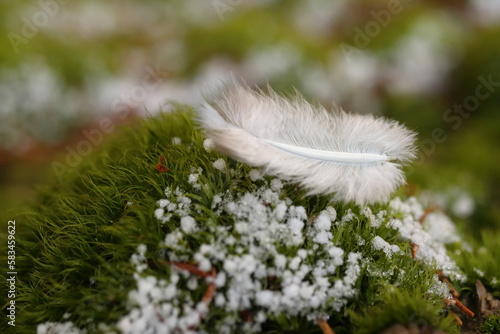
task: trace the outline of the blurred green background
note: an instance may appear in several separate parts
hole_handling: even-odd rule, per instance
[[[0,202],[2,223],[14,218],[33,197],[37,185],[57,181],[58,162],[65,163],[73,150],[89,153],[114,132],[114,126],[161,112],[168,112],[174,102],[192,104],[197,102],[201,91],[231,73],[253,85],[269,83],[278,91],[290,91],[295,87],[309,99],[329,107],[338,105],[351,112],[384,115],[404,123],[419,134],[421,152],[419,160],[408,169],[409,189],[429,189],[457,197],[464,192],[474,199],[474,214],[469,217],[470,226],[500,226],[500,130],[500,0],[443,1],[435,0],[418,1],[278,0],[212,0],[146,1],[42,0],[37,1],[4,1],[0,3]],[[87,138],[95,139],[90,148],[79,145]]]

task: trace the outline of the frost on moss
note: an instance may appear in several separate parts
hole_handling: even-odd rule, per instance
[[[423,226],[419,221],[426,208],[419,199],[400,194],[387,204],[363,207],[333,203],[325,196],[306,197],[301,189],[282,180],[263,176],[261,172],[217,154],[193,124],[191,111],[185,110],[151,119],[132,131],[127,131],[60,184],[41,192],[39,205],[29,217],[33,225],[32,237],[19,242],[25,255],[21,259],[19,310],[19,321],[29,332],[36,328],[39,333],[58,333],[64,328],[76,333],[150,333],[321,332],[315,321],[324,319],[341,332],[362,332],[368,323],[374,332],[393,322],[427,324],[452,332],[458,329],[444,310],[443,298],[449,298],[448,288],[437,279],[436,269],[441,269],[457,286],[468,279],[456,261],[463,259],[450,256],[448,248],[467,252],[455,227],[444,213],[429,214]],[[168,171],[162,172],[154,167],[162,155]],[[411,256],[410,243],[416,243],[421,247],[414,260]],[[444,233],[433,233],[434,223],[442,227]]]

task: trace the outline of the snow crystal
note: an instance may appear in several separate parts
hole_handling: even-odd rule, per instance
[[[289,299],[293,299],[298,297],[299,296],[300,288],[297,284],[290,284],[292,285],[285,286],[283,290],[284,296],[282,297]]]
[[[137,253],[132,255],[130,261],[132,265],[136,268],[136,271],[140,273],[140,272],[144,271],[147,267],[148,266],[144,263],[146,260],[145,254],[147,249],[146,245],[142,244],[141,244],[137,246]]]
[[[386,213],[385,211],[380,211],[377,215],[373,214],[372,210],[368,207],[364,207],[361,213],[363,215],[368,219],[371,227],[378,228],[381,226],[385,219]]]
[[[192,184],[196,184],[198,180],[199,176],[199,174],[190,174],[188,179],[188,183]]]
[[[219,272],[216,277],[215,282],[214,282],[217,287],[223,287],[226,283],[226,276],[225,272]]]
[[[289,263],[288,267],[293,270],[298,270],[299,267],[302,260],[300,257],[294,257]]]
[[[335,209],[333,207],[329,206],[321,213],[329,217],[330,221],[333,222],[335,221],[337,217],[337,213]]]
[[[169,204],[171,203],[166,199],[162,199],[157,201],[158,206],[163,209],[164,208]],[[163,213],[159,216],[161,217],[163,214]],[[157,210],[160,210],[158,209],[156,210],[156,211],[161,212]],[[159,220],[160,218],[157,217]],[[156,216],[156,214],[154,215]]]
[[[263,172],[257,169],[252,169],[249,173],[248,175],[250,179],[254,182],[262,178]]]
[[[360,235],[356,235],[356,241],[359,246],[363,246],[367,243],[366,242]]]
[[[204,259],[200,261],[198,266],[200,270],[208,272],[209,271],[213,268],[212,267],[210,260],[206,259]]]
[[[284,255],[280,254],[276,254],[275,256],[274,263],[277,269],[281,270],[285,268],[287,262],[287,258]]]
[[[56,323],[52,322],[45,322],[47,323],[39,324],[37,327],[37,334],[56,334],[60,333],[71,334],[84,334],[88,332],[85,330],[81,330],[73,325],[73,323],[71,322]]]
[[[411,197],[407,200],[403,202],[400,197],[395,197],[390,203],[390,208],[394,211],[399,212],[414,218],[419,218],[417,220],[424,215],[425,210],[415,197]]]
[[[214,301],[216,306],[221,307],[226,303],[226,300],[223,294],[219,293],[217,293],[215,297],[215,301]]]
[[[186,233],[191,233],[197,230],[197,226],[196,222],[194,218],[190,216],[186,216],[181,219],[181,229]]]
[[[282,190],[283,186],[283,184],[281,180],[276,178],[272,180],[270,186],[271,186],[271,190],[275,192],[280,192]]]
[[[453,214],[460,218],[466,218],[468,217],[474,212],[475,208],[475,203],[471,196],[469,194],[465,193],[461,193],[457,199],[456,199],[451,208]]]
[[[141,244],[137,246],[137,251],[141,256],[145,256],[143,255],[145,254],[147,250],[147,246],[143,244]]]
[[[213,166],[220,171],[222,171],[226,170],[226,161],[222,158],[220,158],[213,162]]]
[[[308,251],[305,249],[299,249],[297,252],[297,256],[302,259],[306,259],[307,255],[308,255]]]
[[[193,276],[189,278],[186,285],[188,289],[193,291],[197,289],[198,287],[198,279],[194,276]]]
[[[330,217],[325,214],[321,213],[316,219],[315,224],[315,228],[319,230],[329,230],[331,227],[331,221]]]
[[[396,245],[392,245],[387,242],[379,236],[375,236],[375,237],[372,241],[372,247],[376,250],[382,250],[387,256],[387,257],[391,258],[393,254],[400,252],[400,248]]]
[[[275,303],[276,297],[274,293],[272,291],[268,290],[262,290],[257,292],[256,297],[256,301],[257,305],[266,307],[271,308]]]
[[[212,151],[215,147],[215,144],[213,140],[211,139],[205,139],[203,143],[204,149],[208,152]]]
[[[235,231],[239,233],[240,234],[247,234],[249,230],[249,224],[245,222],[241,221],[235,224]]]
[[[176,230],[170,233],[165,236],[165,240],[164,242],[166,246],[176,249],[179,248],[179,242],[183,237],[182,232],[178,231],[180,230]]]
[[[307,300],[311,299],[313,297],[315,288],[314,286],[306,283],[307,282],[302,282],[301,287],[299,292],[302,299]]]
[[[162,208],[160,208],[155,210],[154,214],[157,219],[162,219],[164,215],[164,209]]]
[[[199,181],[199,177],[201,173],[201,168],[200,168],[193,173],[188,176],[188,183],[192,185],[194,189],[200,190],[201,188],[201,186],[198,181]]]
[[[298,220],[299,219],[302,220],[306,220],[307,218],[307,214],[305,208],[302,206],[292,206],[289,208],[291,216],[296,216]]]
[[[355,219],[356,217],[356,216],[352,211],[351,209],[348,209],[344,216],[342,218],[340,224],[341,225],[345,224]]]
[[[434,281],[431,287],[429,288],[428,293],[443,297],[444,298],[452,298],[448,285],[440,280],[436,274],[434,277]]]
[[[179,196],[178,198],[178,202],[185,205],[189,205],[192,202],[190,198],[185,196]]]
[[[343,262],[344,250],[338,247],[333,247],[328,250],[329,257],[330,256],[332,259],[332,264],[336,266],[339,266],[343,264]]]
[[[328,244],[332,238],[332,234],[329,232],[324,231],[320,231],[319,234],[318,232],[314,238],[314,242],[318,243],[319,244]]]
[[[428,215],[423,223],[424,229],[426,229],[432,239],[439,243],[444,244],[452,243],[460,241],[461,238],[457,234],[455,226],[448,216],[441,212],[433,212]]]
[[[174,191],[174,195],[177,196],[181,196],[185,193],[184,192],[181,188],[177,186]]]
[[[302,230],[304,226],[304,222],[301,220],[296,218],[292,218],[287,221],[287,223],[291,230],[295,232],[296,233],[300,233]]]
[[[166,208],[168,212],[172,212],[177,210],[177,204],[175,203],[169,203]]]
[[[465,277],[460,271],[456,263],[451,259],[447,253],[445,245],[432,238],[430,234],[425,231],[419,220],[423,215],[425,211],[420,203],[413,196],[404,202],[398,197],[390,201],[390,208],[395,212],[404,213],[403,220],[395,219],[391,219],[388,225],[398,231],[400,236],[403,240],[407,240],[420,246],[416,258],[425,262],[426,264],[436,266],[443,271],[444,274],[453,279],[459,281],[464,281]]]
[[[273,213],[274,213],[276,219],[279,221],[283,220],[288,209],[288,208],[285,202],[283,201],[281,201],[275,208]]]

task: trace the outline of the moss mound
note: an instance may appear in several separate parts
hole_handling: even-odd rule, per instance
[[[213,151],[193,122],[191,109],[178,106],[178,111],[164,114],[146,121],[136,128],[127,130],[60,182],[41,191],[37,207],[25,217],[32,229],[18,243],[18,284],[16,333],[31,333],[36,329],[41,333],[184,333],[189,332],[222,333],[251,332],[274,333],[321,333],[318,321],[326,320],[337,333],[376,333],[392,323],[428,325],[453,333],[460,331],[454,319],[447,314],[442,298],[448,298],[448,288],[437,279],[436,270],[441,268],[457,287],[468,282],[447,250],[463,250],[462,242],[456,238],[441,239],[418,223],[426,208],[417,199],[401,194],[388,204],[364,207],[331,203],[327,196],[306,197],[301,189],[284,181],[263,176],[259,171],[224,157]],[[450,218],[436,213],[430,220],[438,224]],[[411,255],[411,242],[421,245],[415,260]],[[460,263],[473,261],[471,252]],[[15,329],[4,323],[1,328]]]

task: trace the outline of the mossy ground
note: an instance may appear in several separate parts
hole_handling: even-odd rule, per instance
[[[7,326],[5,316],[1,325],[2,332],[33,333],[39,323],[71,321],[75,326],[93,332],[103,332],[99,324],[107,324],[109,331],[129,311],[128,292],[136,288],[135,271],[130,259],[140,245],[147,245],[147,260],[158,260],[166,234],[178,227],[179,221],[174,219],[162,225],[154,215],[157,201],[165,196],[164,192],[167,187],[181,187],[203,213],[194,218],[202,224],[210,224],[214,214],[211,204],[214,196],[227,190],[244,193],[256,188],[256,184],[247,176],[252,168],[205,150],[203,136],[192,120],[193,112],[189,108],[178,106],[176,112],[162,114],[133,128],[123,129],[118,137],[112,140],[63,179],[41,190],[36,204],[29,213],[17,218],[29,232],[22,233],[17,241],[17,269],[18,275],[16,304],[17,308],[16,327]],[[333,204],[340,220],[350,209],[356,216],[352,223],[333,227],[333,243],[347,252],[360,252],[365,260],[356,287],[358,293],[341,311],[329,314],[329,323],[337,333],[377,333],[392,323],[430,325],[450,333],[459,333],[459,327],[445,309],[442,297],[428,293],[435,280],[436,267],[412,260],[409,243],[400,239],[396,232],[385,223],[378,227],[370,226],[368,218],[354,205]],[[449,253],[468,277],[463,286],[455,285],[465,294],[473,294],[472,286],[480,278],[489,290],[498,291],[500,274],[498,263],[498,234],[485,233],[482,241],[468,240],[473,251],[465,252],[462,243],[450,246]],[[320,333],[319,327],[312,320],[284,315],[271,318],[261,326],[264,333]],[[305,197],[303,191],[295,185],[285,184],[282,196],[290,198],[293,204],[303,206],[310,217],[316,215],[331,204],[326,196]],[[359,237],[369,242],[378,236],[404,251],[389,258],[381,251],[359,244]],[[212,334],[226,312],[213,305],[199,329]],[[186,240],[186,252],[194,251],[210,237],[202,229],[197,236]],[[145,272],[159,278],[168,278],[171,270],[168,265],[150,265]],[[203,168],[200,182],[205,186],[198,192],[188,181],[193,168]],[[207,285],[202,284],[199,288],[188,292],[194,300],[200,300]],[[224,158],[231,173],[214,168],[213,161]],[[484,325],[485,333],[494,333],[499,321],[492,320]],[[160,172],[155,166],[163,155],[168,171]],[[404,272],[404,275],[376,275],[372,272]],[[387,205],[372,206],[373,211],[385,210]],[[238,321],[244,324],[243,314]],[[305,249],[313,244],[303,244]]]

